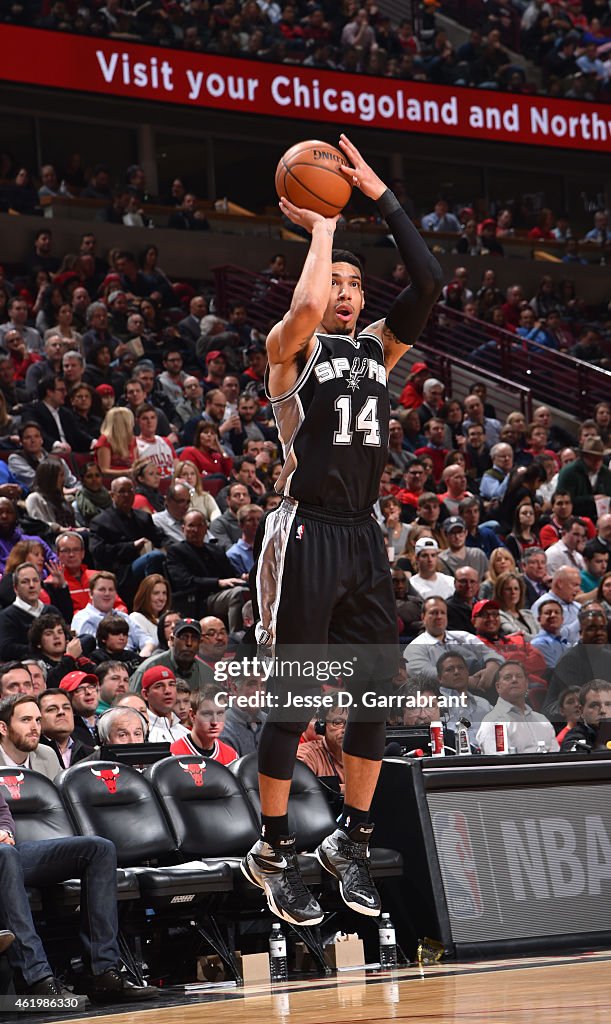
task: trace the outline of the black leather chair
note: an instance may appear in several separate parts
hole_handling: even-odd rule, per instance
[[[11,811],[15,824],[17,842],[46,840],[70,837],[77,834],[56,787],[52,781],[38,772],[0,767],[0,786]],[[61,936],[66,934],[66,925],[72,927],[73,920],[81,901],[81,879],[75,878],[40,889],[27,889],[32,911],[35,915],[43,914],[54,926],[54,934]],[[117,899],[120,904],[127,905],[139,899],[140,889],[136,875],[128,869],[118,868],[117,873]],[[137,979],[142,980],[122,933],[118,939],[125,962]]]
[[[292,781],[288,809],[290,831],[296,834],[297,847],[300,851],[313,852],[322,840],[334,831],[337,825],[326,797],[324,789],[314,773],[302,761],[296,761]],[[260,813],[260,804],[258,784],[257,754],[250,754],[231,764],[230,769],[240,781],[258,817]],[[374,831],[370,863],[372,876],[377,879],[400,876],[403,872],[403,861],[400,852],[375,846],[375,835]],[[323,871],[323,879],[332,878]]]
[[[134,768],[108,761],[79,762],[61,773],[56,781],[62,798],[79,834],[88,835],[97,834],[112,840],[116,846],[119,865],[130,867],[139,881],[143,910],[152,911],[138,925],[164,928],[196,919],[199,932],[224,959],[227,950],[218,940],[215,927],[206,930],[205,925],[220,894],[229,893],[233,888],[231,866],[220,859],[210,863],[200,860],[183,862],[177,843],[148,779]]]
[[[234,898],[223,908],[233,921],[260,915],[265,902],[263,893],[245,878],[240,869],[240,861],[259,837],[259,822],[252,805],[235,775],[226,767],[212,760],[194,756],[166,758],[148,768],[147,774],[171,825],[181,851],[189,856],[220,857],[230,862],[234,876]],[[318,860],[309,853],[298,857],[301,874],[307,885],[315,889],[320,887],[322,870]],[[320,944],[310,928],[292,928],[296,935],[310,947],[322,970],[326,969]]]

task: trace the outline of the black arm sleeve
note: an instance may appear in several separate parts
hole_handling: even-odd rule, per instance
[[[385,320],[387,328],[394,334],[400,343],[408,345],[414,344],[425,325],[431,310],[442,288],[443,274],[440,264],[432,254],[391,190],[387,189],[380,198],[377,204],[393,235],[403,262],[411,280],[411,284],[396,297]]]

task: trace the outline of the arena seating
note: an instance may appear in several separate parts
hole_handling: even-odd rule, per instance
[[[139,4],[134,0],[125,0],[119,9],[110,10],[99,0],[89,0],[85,3],[53,5],[47,3],[11,6],[0,15],[0,22],[166,47],[212,53],[224,57],[274,61],[402,79],[525,93],[541,90],[541,74],[533,70],[537,65],[543,69],[543,88],[553,95],[610,100],[608,84],[592,75],[582,83],[582,68],[574,60],[585,54],[588,43],[594,40],[604,61],[610,21],[586,4],[557,5],[552,19],[547,9],[525,17],[525,0],[496,0],[483,6],[474,0],[455,0],[411,6],[411,14],[394,24],[382,5],[365,4],[365,34],[354,10],[326,2],[314,8],[303,0],[263,5],[220,3],[210,7],[173,4],[170,12],[162,5]],[[450,19],[479,33],[478,37],[453,46]],[[564,67],[553,59],[567,37],[574,45],[574,54]],[[445,20],[436,18],[437,8]]]
[[[164,758],[142,774],[128,765],[99,760],[82,762],[61,773],[55,784],[39,773],[0,768],[0,784],[15,818],[18,841],[76,835],[99,835],[112,840],[117,847],[122,949],[130,969],[138,978],[140,969],[131,947],[135,938],[143,939],[166,928],[189,927],[219,954],[234,977],[239,978],[238,968],[227,940],[227,923],[260,917],[265,904],[262,893],[244,880],[238,863],[257,837],[258,796],[256,758],[249,754],[229,769],[212,760],[192,756]],[[305,882],[317,890],[324,882],[326,904],[337,905],[331,894],[335,888],[311,851],[336,825],[322,785],[305,765],[297,761],[289,804],[290,825],[296,829],[300,854],[299,861]],[[80,898],[79,883],[71,881],[30,893],[32,909],[41,915],[41,927],[46,931],[48,918],[57,932],[57,918],[64,928],[71,927]],[[401,876],[403,869],[401,854],[372,847],[372,875],[379,881]],[[299,928],[294,931],[309,946],[324,972],[323,950],[317,936]]]

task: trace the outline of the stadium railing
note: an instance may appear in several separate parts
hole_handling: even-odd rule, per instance
[[[531,397],[583,419],[591,414],[596,403],[606,399],[611,391],[611,372],[532,342],[526,342],[511,333],[439,304],[434,309],[418,344],[418,350],[426,354],[432,370],[436,367],[450,394],[454,373],[469,371],[499,386],[502,390],[513,389],[517,406],[527,414],[531,407]],[[233,301],[246,305],[251,325],[265,332],[272,321],[280,320],[290,305],[294,282],[286,281],[270,282],[269,278],[234,265],[214,268],[218,312],[222,315]],[[365,286],[367,301],[367,323],[384,316],[398,290],[397,286],[368,275]]]

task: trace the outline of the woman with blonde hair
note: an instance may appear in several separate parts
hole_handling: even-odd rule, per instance
[[[201,511],[210,523],[221,515],[220,509],[213,496],[203,488],[201,473],[194,463],[186,460],[179,460],[175,462],[172,479],[172,483],[181,482],[188,487],[191,495],[190,510]]]
[[[137,453],[137,447],[134,435],[134,418],[131,410],[121,407],[116,407],[108,410],[101,427],[100,436],[96,441],[94,447],[94,454],[99,467],[105,477],[114,478],[126,475],[126,471],[131,469]]]
[[[499,576],[505,572],[516,572],[517,570],[515,559],[509,550],[503,546],[492,550],[490,557],[488,571],[480,587],[479,594],[479,599],[492,599],[493,595],[494,587]]]
[[[525,606],[526,590],[523,578],[515,571],[504,571],[497,577],[493,591],[493,599],[500,605],[501,634],[521,633],[528,642],[539,632],[539,626],[532,612]]]
[[[171,600],[171,591],[169,583],[165,577],[159,574],[151,574],[143,579],[134,597],[133,610],[129,617],[132,622],[145,631],[154,643],[158,644],[158,626],[160,618],[170,608]]]

